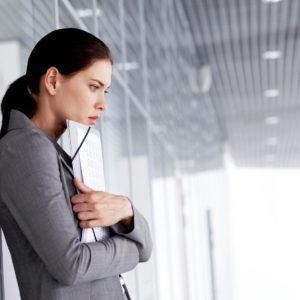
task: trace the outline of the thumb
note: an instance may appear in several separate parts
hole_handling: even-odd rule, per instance
[[[75,185],[79,190],[80,192],[85,193],[91,192],[94,190],[92,189],[79,180],[76,176],[75,178],[74,176],[73,181]]]

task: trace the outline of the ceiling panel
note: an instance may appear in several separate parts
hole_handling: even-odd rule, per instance
[[[213,73],[213,83],[209,94],[217,115],[221,129],[224,135],[224,141],[228,144],[234,159],[238,165],[254,167],[264,166],[271,167],[299,167],[299,120],[300,114],[299,84],[299,16],[300,2],[296,0],[269,1],[251,0],[187,0],[183,2],[190,24],[198,55],[203,56],[212,67]],[[280,58],[264,59],[265,51],[280,51]],[[264,121],[270,117],[275,117],[280,120],[275,124],[269,125]]]

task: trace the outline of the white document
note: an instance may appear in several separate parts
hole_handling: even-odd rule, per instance
[[[104,174],[103,165],[102,150],[100,137],[94,133],[90,131],[79,152],[80,159],[81,165],[81,169],[84,183],[94,190],[99,190],[104,191],[105,189]],[[78,146],[84,138],[86,131],[80,128],[77,128]]]
[[[75,176],[81,180],[85,184],[94,190],[105,191],[104,169],[103,164],[102,148],[100,136],[98,131],[91,128],[91,129],[86,138],[77,155],[72,162]],[[88,129],[88,127],[76,122],[70,120],[68,129],[69,133],[68,139],[70,142],[70,147],[69,152],[73,158],[73,156],[81,143]],[[97,241],[109,238],[109,231],[108,227],[97,227],[95,228],[82,229],[82,233],[81,242],[86,243],[95,242],[95,236]],[[120,277],[121,286],[124,294],[125,292],[123,284]]]
[[[105,191],[104,173],[102,151],[100,136],[96,135],[94,132],[90,131],[87,137],[79,151],[80,162],[83,182],[89,187],[95,190],[101,191]],[[97,241],[109,237],[109,229],[106,227],[96,227],[92,230],[91,228],[83,229],[81,242],[95,242],[95,233]],[[84,138],[86,131],[81,128],[77,128],[78,146]]]

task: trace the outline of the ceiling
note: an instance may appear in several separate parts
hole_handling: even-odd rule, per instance
[[[127,82],[126,94],[133,102],[131,111],[133,136],[145,136],[145,117],[150,114],[154,139],[164,146],[168,155],[175,158],[181,170],[189,172],[223,167],[223,152],[228,149],[237,165],[252,167],[300,167],[300,145],[299,141],[300,115],[298,94],[300,41],[299,37],[300,1],[294,0],[218,0],[110,1],[98,0],[97,4],[98,8],[99,35],[108,43],[114,55],[116,80],[122,79]],[[0,0],[0,40],[19,39],[28,51],[43,34],[55,28],[54,11],[54,1],[8,1]],[[59,18],[62,27],[79,25],[62,4]],[[92,1],[63,1],[71,4],[75,12],[90,8]],[[119,98],[125,93],[121,82],[116,82],[112,89],[112,98]],[[89,31],[93,31],[93,16],[82,16],[78,16]],[[143,138],[136,151],[146,151]],[[210,74],[211,70],[211,85],[208,91],[203,88],[203,84],[209,82]],[[206,65],[205,77],[199,80],[199,70],[203,70]]]
[[[300,37],[299,24],[300,2],[296,0],[269,1],[255,0],[200,0],[183,0],[186,13],[189,17],[189,22],[198,55],[206,58],[213,70],[213,83],[208,95],[214,106],[222,133],[230,151],[237,165],[252,167],[300,167],[300,146],[299,131],[300,127],[299,70]]]

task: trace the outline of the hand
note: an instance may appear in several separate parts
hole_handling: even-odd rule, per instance
[[[71,197],[71,201],[73,205],[73,211],[77,213],[77,216],[80,221],[80,228],[103,227],[110,226],[122,221],[126,226],[131,227],[133,220],[133,212],[132,207],[130,201],[127,197],[119,195],[115,195],[101,191],[95,191],[93,190],[76,178],[74,178],[73,181],[75,185],[82,194],[75,195]]]

